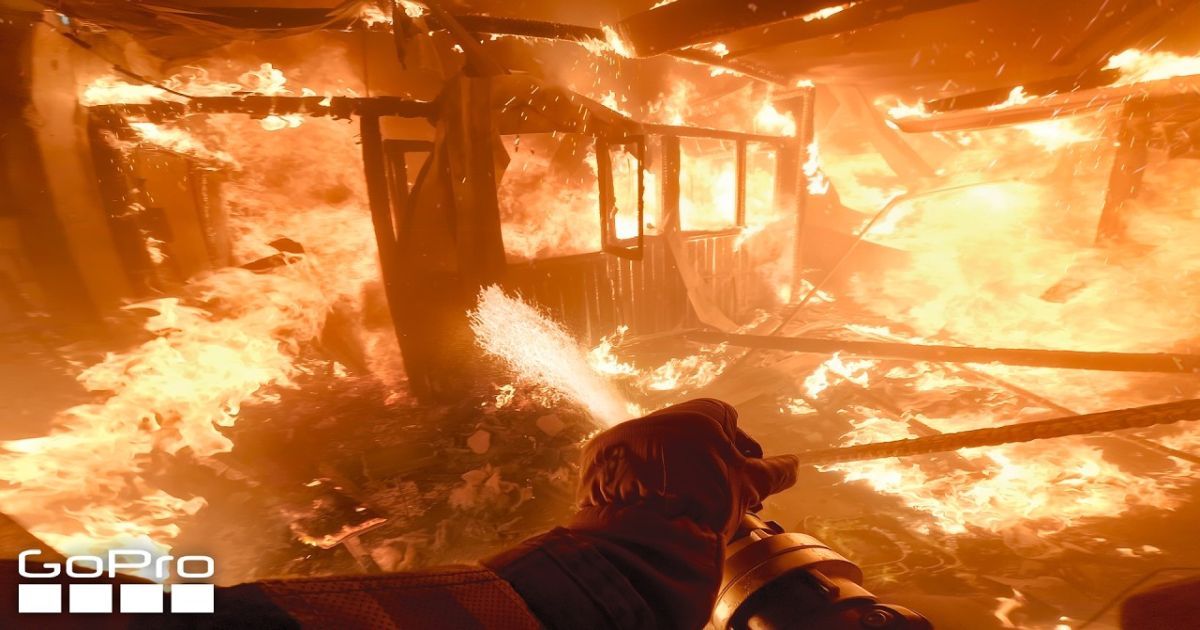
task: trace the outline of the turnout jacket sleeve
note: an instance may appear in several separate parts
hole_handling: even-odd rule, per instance
[[[789,456],[762,459],[762,447],[737,427],[737,414],[732,406],[710,398],[690,401],[617,426],[593,438],[582,450],[578,513],[568,527],[534,538],[483,563],[508,580],[549,628],[702,628],[707,621],[720,583],[725,547],[745,512],[759,505],[762,499],[795,483],[796,459]]]

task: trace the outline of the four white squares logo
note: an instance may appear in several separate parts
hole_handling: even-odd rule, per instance
[[[211,557],[195,555],[178,557],[164,556],[153,558],[149,552],[138,550],[112,550],[105,559],[97,556],[70,556],[63,562],[41,562],[26,560],[31,556],[41,555],[43,550],[27,550],[19,553],[18,574],[27,580],[46,580],[64,576],[80,581],[67,584],[65,611],[63,584],[31,581],[18,584],[18,613],[50,614],[61,613],[114,613],[114,589],[112,584],[90,581],[104,576],[114,580],[121,571],[149,575],[160,582],[172,577],[193,580],[212,578],[215,573],[215,563]],[[120,584],[116,594],[116,610],[122,613],[163,613],[166,599],[164,585],[159,583]],[[211,583],[184,582],[170,585],[170,613],[213,613],[215,588]]]
[[[214,613],[214,586],[210,584],[176,584],[171,587],[171,613]]]
[[[18,613],[62,613],[62,589],[60,584],[18,584]]]
[[[162,613],[164,609],[163,601],[164,597],[164,587],[159,584],[121,584],[120,589],[120,613]]]
[[[69,589],[69,613],[112,613],[112,585],[106,584],[70,584]]]

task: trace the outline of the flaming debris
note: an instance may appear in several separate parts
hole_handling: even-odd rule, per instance
[[[1027,94],[1024,86],[1017,86],[1011,90],[1006,100],[998,104],[990,106],[986,109],[993,110],[999,110],[1026,104],[1034,100],[1034,97]]]
[[[642,393],[659,392],[676,392],[681,394],[705,387],[723,373],[728,364],[726,356],[727,348],[725,344],[701,347],[699,353],[671,359],[653,368],[641,369],[617,357],[614,352],[623,342],[629,327],[622,326],[612,335],[603,337],[598,345],[588,352],[588,362],[597,373],[604,375],[621,384]]]
[[[386,25],[391,26],[394,22],[390,7],[386,9],[372,2],[367,2],[362,5],[357,18],[368,27],[374,27],[380,25]],[[416,19],[424,17],[428,11],[422,4],[409,0],[399,0],[399,5],[402,9],[405,16],[411,19]],[[391,5],[390,1],[386,4]]]
[[[628,58],[632,58],[635,56],[631,47],[611,25],[602,25],[602,31],[605,36],[605,41],[611,51],[621,57]]]
[[[843,4],[831,6],[814,11],[801,17],[804,22],[809,22],[823,20],[827,19],[844,11],[860,3],[858,2],[849,2]]]
[[[963,459],[947,470],[941,466],[930,466],[915,458],[893,458],[822,467],[842,474],[847,481],[862,481],[876,491],[898,497],[904,504],[929,516],[928,527],[946,534],[965,534],[977,531],[1003,533],[1023,529],[1039,535],[1053,534],[1088,519],[1116,517],[1143,505],[1170,510],[1184,501],[1177,489],[1189,482],[1187,466],[1163,475],[1132,474],[1106,459],[1098,443],[1083,437],[997,447],[961,449],[956,454]],[[992,393],[983,407],[946,414],[943,407],[933,407],[939,414],[923,412],[918,405],[901,416],[867,406],[853,406],[843,411],[853,427],[839,441],[844,446],[915,438],[914,423],[928,430],[947,433],[995,426],[997,414],[1038,412],[1021,408],[1011,394]],[[809,399],[820,399],[829,387],[837,384],[828,378],[833,373],[864,388],[869,382],[885,382],[891,391],[909,391],[908,399],[938,401],[949,392],[966,392],[980,385],[943,365],[922,362],[897,366],[878,361],[858,361],[847,365],[837,355],[817,368],[805,381]],[[890,330],[851,325],[846,328],[864,335],[922,343],[922,338],[896,336]],[[807,405],[788,407],[792,414],[813,413]]]
[[[1122,76],[1116,85],[1126,85],[1183,76],[1191,76],[1200,74],[1200,55],[1182,56],[1174,53],[1153,51],[1149,52],[1133,49],[1129,49],[1111,57],[1104,69],[1118,69]]]
[[[127,124],[139,135],[140,143],[127,143],[118,139],[110,133],[106,134],[107,140],[116,148],[127,154],[136,145],[147,145],[159,147],[177,153],[189,155],[201,160],[205,160],[232,167],[237,167],[236,162],[228,152],[222,150],[209,148],[204,142],[184,129],[160,125],[155,123],[134,121]]]
[[[821,163],[818,143],[815,139],[807,148],[806,153],[806,159],[803,167],[803,172],[807,180],[807,190],[809,194],[816,195],[826,195],[832,185],[821,170]]]

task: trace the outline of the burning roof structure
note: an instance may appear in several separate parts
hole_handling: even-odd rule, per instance
[[[1192,0],[861,0],[839,3],[804,0],[615,0],[593,3],[379,0],[1,1],[0,323],[8,414],[0,429],[0,512],[57,550],[98,550],[115,544],[212,551],[226,584],[260,577],[400,570],[473,559],[551,526],[570,512],[578,447],[593,432],[690,397],[717,397],[739,406],[744,426],[773,452],[804,454],[800,486],[767,502],[768,516],[819,536],[863,567],[870,584],[953,628],[1116,628],[1112,602],[1131,583],[1164,580],[1200,559],[1194,536],[1200,442],[1200,261],[1193,248],[1200,226],[1200,4]]]

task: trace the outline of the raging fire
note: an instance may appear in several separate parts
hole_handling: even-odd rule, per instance
[[[848,295],[864,308],[913,332],[906,335],[857,329],[857,333],[915,343],[951,343],[971,346],[1161,352],[1191,347],[1199,321],[1188,297],[1198,292],[1195,257],[1183,245],[1200,235],[1192,163],[1163,155],[1150,160],[1140,194],[1124,203],[1127,228],[1119,240],[1097,246],[1097,228],[1114,159],[1111,138],[1120,120],[1116,110],[1080,116],[1066,116],[990,130],[941,134],[954,149],[940,167],[936,192],[904,199],[865,238],[904,253],[902,260],[852,276]],[[1171,509],[1179,505],[1192,474],[1191,463],[1175,458],[1165,471],[1128,471],[1112,459],[1111,446],[1087,437],[957,451],[950,469],[915,458],[870,461],[827,468],[896,498],[926,516],[928,527],[951,535],[974,532],[1051,534],[1093,519],[1117,517],[1139,508]],[[1196,395],[1200,390],[1193,384],[1130,375],[988,365],[971,369],[1041,398],[1021,401],[1006,389],[995,391],[973,408],[950,412],[945,405],[932,405],[933,413],[914,408],[902,414],[864,405],[846,411],[852,428],[841,437],[844,446],[1001,425],[1049,415],[1087,412]],[[911,391],[918,404],[923,396],[996,387],[938,365],[919,363],[904,367],[885,362],[848,371],[836,355],[809,376],[809,397],[829,389],[832,378],[884,384],[888,391]],[[1109,66],[1121,69],[1124,84],[1195,73],[1194,59],[1134,51],[1115,56]],[[888,180],[844,167],[830,172],[833,183],[857,197],[874,180],[881,189],[868,197],[889,199]],[[1162,439],[1162,444],[1194,449],[1196,428],[1187,428]],[[930,116],[923,105],[892,107],[892,117]],[[996,110],[1031,102],[1024,90],[1017,87]],[[824,144],[838,162],[847,149]]]
[[[278,401],[277,391],[331,363],[305,352],[329,324],[327,314],[339,310],[342,318],[362,317],[378,282],[373,237],[354,144],[353,127],[324,119],[297,129],[289,123],[279,128],[307,135],[302,143],[281,143],[256,120],[212,118],[202,125],[176,126],[129,120],[144,144],[241,167],[226,185],[224,197],[237,262],[280,259],[267,269],[221,268],[191,281],[179,294],[129,306],[131,312],[144,314],[147,342],[111,353],[79,374],[78,379],[97,401],[61,411],[49,436],[3,443],[0,465],[6,483],[0,490],[0,505],[55,548],[76,553],[131,546],[161,552],[169,549],[182,521],[206,504],[203,496],[177,496],[162,489],[164,455],[204,460],[234,448],[223,429],[234,425],[243,406]],[[209,81],[202,71],[176,76],[166,83],[195,94],[225,94],[248,89],[275,94],[287,93],[285,75],[268,63],[241,76],[237,84]],[[366,369],[392,387],[400,384],[392,334],[366,326],[355,332]],[[178,99],[171,92],[130,85],[105,77],[86,87],[81,98],[87,104]],[[301,245],[284,252],[270,245],[282,237]],[[156,262],[170,262],[162,251]]]

